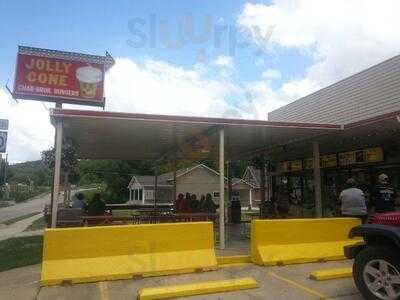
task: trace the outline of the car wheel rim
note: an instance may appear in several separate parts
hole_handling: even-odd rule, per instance
[[[370,292],[374,295],[380,299],[384,300],[388,300],[397,299],[400,295],[400,274],[398,270],[391,264],[386,261],[381,259],[369,261],[365,266],[363,272],[363,278],[366,285]]]

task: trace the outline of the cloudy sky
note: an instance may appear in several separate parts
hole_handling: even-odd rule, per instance
[[[14,71],[17,45],[23,45],[102,55],[108,50],[116,60],[116,64],[106,75],[107,110],[148,113],[265,119],[268,112],[361,70],[400,53],[399,17],[400,0],[277,0],[273,1],[203,0],[69,1],[44,1],[0,0],[0,113],[0,118],[10,118],[10,126],[8,146],[9,159],[12,163],[40,159],[40,152],[53,144],[54,132],[49,122],[48,110],[53,104],[30,101],[13,102],[6,91],[5,85],[13,86]]]

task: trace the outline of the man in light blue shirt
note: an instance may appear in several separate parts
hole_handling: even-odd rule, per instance
[[[81,193],[77,193],[74,198],[72,204],[72,208],[79,208],[84,210],[85,208],[86,210],[86,202],[84,200],[84,195]]]

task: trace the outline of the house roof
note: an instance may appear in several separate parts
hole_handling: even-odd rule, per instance
[[[256,168],[253,166],[248,166],[246,169],[244,174],[243,175],[243,180],[247,180],[244,178],[248,177],[245,175],[249,174],[250,177],[254,180],[254,184],[252,183],[251,182],[251,180],[249,180],[250,183],[254,185],[253,186],[258,188],[260,185],[261,180],[260,179],[260,170]]]
[[[142,186],[155,186],[155,176],[143,175],[133,175],[128,187],[129,188],[134,184],[135,180]],[[211,168],[203,164],[198,164],[187,168],[183,168],[176,171],[177,178],[184,176],[190,173],[199,168],[203,168],[214,174],[215,176],[219,176],[219,172],[218,172]],[[173,187],[173,172],[169,172],[158,175],[157,180],[157,185],[167,187]],[[244,180],[240,178],[232,178],[232,185],[243,183],[251,186],[253,185]]]
[[[128,186],[128,188],[132,186],[135,182],[136,181],[139,185],[144,186],[154,186],[155,184],[155,176],[147,175],[133,175],[131,181]],[[159,177],[157,180],[158,182],[156,183],[160,186],[165,186],[172,187],[173,185]]]
[[[133,175],[132,178],[133,179],[136,179],[139,184],[143,186],[154,186],[155,184],[155,176],[153,175]],[[158,175],[157,182],[158,185],[168,186],[172,187],[173,185],[174,184],[170,182],[173,180],[173,172],[165,172],[167,173],[160,174]],[[188,168],[183,168],[176,171],[177,175],[176,174],[177,177],[192,170],[194,168],[192,167]],[[130,187],[132,180],[129,184]]]

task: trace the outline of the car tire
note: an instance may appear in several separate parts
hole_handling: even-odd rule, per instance
[[[377,269],[380,269],[380,264],[388,263],[391,274],[396,274],[395,271],[400,272],[400,255],[398,250],[389,246],[377,246],[368,246],[359,253],[355,258],[353,266],[353,278],[358,289],[364,298],[368,300],[396,299],[400,299],[400,296],[390,298],[389,295],[386,299],[384,294],[380,296],[373,293],[373,286],[372,281],[376,280],[375,282],[379,283],[379,286],[384,285],[375,293],[387,294],[387,291],[385,287],[388,281],[384,279],[380,280],[381,278],[385,278],[380,271],[374,275],[378,277],[370,276],[367,268],[373,266],[377,266]],[[395,284],[396,292],[400,290],[400,285]],[[371,289],[367,286],[369,282]],[[367,274],[364,273],[365,270]]]

